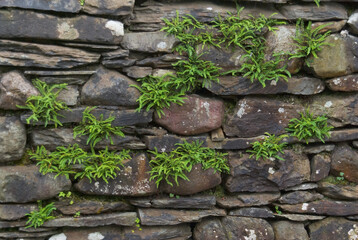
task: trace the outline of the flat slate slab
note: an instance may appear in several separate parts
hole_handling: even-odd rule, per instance
[[[124,34],[123,24],[119,21],[93,17],[85,15],[80,15],[75,17],[69,18],[58,17],[58,16],[25,10],[9,9],[0,9],[0,25],[2,26],[0,29],[0,37],[8,39],[20,39],[27,38],[49,40],[56,40],[106,44],[119,44]]]
[[[73,13],[77,13],[79,12],[81,8],[80,1],[76,0],[50,0],[52,1],[44,0],[29,1],[19,0],[4,0],[0,1],[0,8],[5,7],[10,7],[26,9],[41,10],[45,11],[64,12]]]

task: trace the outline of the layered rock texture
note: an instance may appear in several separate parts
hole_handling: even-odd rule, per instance
[[[317,56],[310,55],[304,58],[283,57],[277,67],[286,69],[291,75],[286,79],[268,80],[265,87],[258,81],[242,75],[221,74],[216,81],[182,93],[183,102],[164,107],[162,115],[152,109],[140,108],[142,78],[149,76],[163,77],[164,81],[171,81],[169,74],[176,76],[176,62],[188,59],[188,55],[173,50],[180,44],[180,39],[161,30],[165,23],[164,19],[187,17],[208,24],[236,13],[235,1],[97,0],[0,0],[0,239],[48,240],[186,240],[358,240],[358,5],[355,0],[322,1],[318,7],[313,1],[259,0],[240,1],[241,19],[252,19],[261,16],[287,22],[271,32],[266,28],[256,34],[265,38],[263,57],[266,61],[275,61],[275,53],[297,53],[296,23],[299,18],[305,21],[305,28],[323,26],[320,32],[330,31]],[[75,164],[67,176],[39,172],[55,163],[56,159],[44,166],[31,154],[43,147],[54,153],[57,147],[75,145],[90,153],[117,152],[130,149],[129,157],[123,161],[113,177],[80,178],[77,174],[85,168],[86,163]],[[182,143],[194,143],[224,153],[230,171],[223,172],[205,168],[205,163],[195,162],[190,172],[184,172],[187,178],[169,179],[173,185],[165,181],[158,183],[152,175],[154,152],[169,154]],[[63,124],[56,127],[51,121],[46,127],[44,121],[27,121],[32,112],[23,108],[29,97],[43,94],[33,83],[34,78],[51,85],[66,83],[67,87],[59,92],[58,99],[69,108],[59,111],[58,119]],[[247,63],[244,49],[199,43],[194,50],[201,60],[209,61],[219,68],[220,73],[241,69]],[[90,112],[98,119],[113,118],[112,127],[120,127],[125,136],[113,136],[98,142],[92,149],[86,136],[74,136],[74,128],[80,124],[86,107],[97,107]],[[311,138],[306,141],[290,136],[287,129],[291,119],[298,118],[307,109],[315,116],[327,116],[329,126],[334,127],[324,139]],[[284,160],[256,158],[247,152],[255,142],[263,140],[268,134],[289,134],[282,140],[289,145],[278,155]],[[26,228],[29,214],[52,202],[57,209],[51,214],[55,217],[36,228]],[[210,26],[213,36],[223,36]],[[249,44],[253,39],[246,39],[242,44]],[[154,93],[161,94],[160,89],[153,88]],[[189,155],[195,158],[198,154],[194,151]],[[172,91],[179,94],[179,85]],[[56,158],[66,158],[65,154]]]

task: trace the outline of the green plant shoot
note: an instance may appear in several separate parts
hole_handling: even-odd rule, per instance
[[[260,141],[257,141],[252,144],[252,148],[251,150],[247,150],[248,153],[251,153],[250,158],[255,156],[256,160],[260,158],[272,160],[278,159],[279,160],[284,161],[284,159],[280,156],[279,155],[280,153],[284,153],[284,149],[287,145],[287,143],[281,141],[285,138],[289,136],[285,134],[284,135],[276,136],[274,134],[270,134],[266,132],[265,135],[266,135],[264,139]]]
[[[53,216],[51,216],[52,212],[57,209],[54,207],[54,203],[49,204],[44,207],[42,207],[42,201],[39,200],[38,203],[38,210],[35,210],[30,213],[29,213],[25,215],[29,218],[28,219],[26,223],[27,226],[24,228],[28,228],[32,227],[36,228],[42,226],[46,221],[56,218]]]

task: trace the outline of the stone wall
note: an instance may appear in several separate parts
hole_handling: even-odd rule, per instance
[[[140,92],[129,85],[140,84],[135,80],[150,75],[159,75],[172,70],[172,64],[185,57],[171,51],[179,41],[159,30],[165,25],[162,19],[175,17],[177,10],[180,15],[191,14],[200,21],[208,23],[218,15],[237,11],[232,1],[184,1],[85,0],[83,5],[77,0],[0,0],[0,239],[47,239],[56,240],[109,239],[196,240],[225,239],[327,240],[358,239],[358,104],[358,43],[358,5],[354,0],[338,1],[322,1],[319,8],[311,1],[264,0],[239,2],[244,8],[241,17],[277,14],[272,18],[286,20],[288,24],[279,27],[276,33],[267,33],[267,51],[292,51],[296,19],[312,20],[314,26],[329,22],[330,37],[317,58],[311,57],[309,66],[299,59],[286,62],[292,75],[287,81],[270,81],[264,89],[259,83],[240,76],[221,76],[220,82],[188,94],[183,107],[173,104],[161,119],[151,111],[136,111]],[[107,140],[98,143],[95,148],[112,150],[131,149],[132,159],[126,162],[116,178],[108,181],[68,178],[51,174],[41,175],[34,159],[29,159],[28,152],[42,145],[51,152],[58,147],[76,143],[83,148],[89,150],[85,137],[73,139],[73,128],[80,124],[85,106],[97,106],[93,115],[115,116],[113,126],[124,126],[125,137],[113,137],[114,145]],[[191,181],[179,180],[179,186],[162,184],[157,188],[154,180],[150,180],[149,150],[170,151],[185,140],[190,141],[200,140],[206,146],[228,154],[230,174],[221,174],[210,169],[204,171],[199,164],[186,174]],[[267,132],[271,134],[284,134],[289,121],[307,108],[315,115],[326,115],[330,126],[335,127],[324,143],[316,139],[310,139],[308,144],[293,137],[285,139],[289,146],[282,155],[285,161],[273,161],[250,158],[246,150]],[[64,100],[71,110],[62,111],[60,119],[63,125],[56,128],[50,124],[45,127],[43,123],[27,124],[28,112],[16,107],[24,104],[29,96],[39,94],[31,82],[35,77],[49,84],[68,83],[68,88],[60,93],[59,99]],[[240,52],[219,48],[209,48],[202,57],[226,69],[241,68]],[[38,208],[36,200],[43,200],[43,204],[54,202],[56,207],[55,218],[38,228],[25,228],[27,219],[26,214]],[[58,197],[59,192],[73,192],[69,198]],[[336,180],[343,174],[345,181]]]

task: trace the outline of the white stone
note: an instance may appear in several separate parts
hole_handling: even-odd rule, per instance
[[[100,240],[104,239],[104,237],[100,232],[96,232],[94,233],[90,233],[88,236],[88,240]]]
[[[55,235],[53,235],[53,236],[48,239],[50,240],[67,240],[67,236],[63,233]]]
[[[308,203],[303,203],[302,206],[302,210],[306,211],[308,207]]]
[[[328,108],[332,106],[334,104],[330,101],[327,101],[324,106],[326,108]]]
[[[119,36],[123,36],[124,34],[123,23],[119,22],[120,21],[109,20],[105,25],[105,27],[111,30],[112,35]]]

